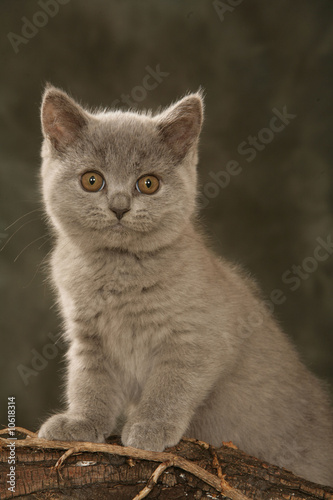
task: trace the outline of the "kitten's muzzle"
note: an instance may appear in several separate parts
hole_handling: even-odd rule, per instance
[[[119,192],[120,193],[115,193],[110,201],[109,208],[112,212],[114,212],[118,220],[121,220],[125,213],[129,211],[131,202],[130,198],[127,194]]]
[[[118,220],[121,220],[124,214],[130,210],[129,208],[124,208],[124,209],[112,207],[110,207],[110,210],[114,212]]]

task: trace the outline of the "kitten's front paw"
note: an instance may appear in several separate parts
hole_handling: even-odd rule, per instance
[[[132,423],[128,422],[124,427],[122,434],[122,443],[126,446],[130,446],[136,448],[153,451],[162,451],[167,447],[174,446],[180,441],[182,434],[175,426],[161,422],[140,422]]]
[[[47,420],[41,427],[38,433],[38,437],[50,440],[73,441],[105,442],[105,433],[101,432],[92,421],[81,417],[77,417],[64,413],[54,415]]]

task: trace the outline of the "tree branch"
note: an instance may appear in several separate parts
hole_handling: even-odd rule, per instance
[[[315,484],[304,480],[283,469],[267,464],[247,455],[228,443],[217,450],[206,443],[190,439],[184,439],[175,447],[166,452],[153,452],[120,446],[118,437],[110,439],[111,443],[49,441],[38,438],[36,434],[23,428],[16,427],[15,432],[27,435],[26,439],[0,438],[0,475],[1,479],[0,496],[3,500],[14,497],[46,499],[49,492],[57,490],[57,498],[91,498],[98,490],[98,498],[132,499],[141,500],[149,495],[154,499],[159,491],[159,499],[182,498],[174,495],[181,494],[187,498],[207,498],[206,494],[218,498],[228,498],[233,500],[266,499],[288,499],[299,500],[310,499],[333,500],[333,489]],[[15,468],[15,493],[9,492],[6,486],[9,469],[8,460],[10,442],[15,444],[16,461]],[[5,435],[14,429],[2,429],[0,434]],[[157,462],[161,463],[157,467],[153,464]],[[142,482],[147,483],[142,490]],[[81,455],[79,461],[77,455]]]

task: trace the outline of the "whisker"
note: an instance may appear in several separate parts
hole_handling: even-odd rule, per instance
[[[38,249],[39,250],[49,241],[54,237],[51,236],[39,246]]]
[[[39,240],[47,237],[47,235],[43,235],[43,236],[37,238],[24,247],[21,251],[16,257],[14,260],[14,262],[16,262],[22,253],[29,247],[37,241],[39,241]]]
[[[42,265],[48,256],[53,250],[53,248],[51,248],[46,254],[41,261],[36,267],[36,270],[33,276],[26,286],[25,284],[23,287],[24,288],[25,288],[29,287],[31,283],[32,283],[39,271]],[[39,248],[39,249],[53,237],[51,235]],[[68,242],[64,245],[61,246],[65,247],[67,246],[69,242]],[[57,302],[56,300],[55,305]],[[45,237],[47,236],[46,234]]]
[[[5,231],[7,231],[9,229],[19,221],[25,217],[37,211],[43,210],[43,208],[40,208],[33,210],[21,216],[12,223],[7,227],[6,226]]]
[[[0,252],[4,250],[4,249],[14,236],[16,233],[26,225],[34,221],[40,220],[40,218],[34,218],[36,219],[31,219],[31,220],[26,222],[19,227],[6,241],[2,248],[1,247]]]
[[[36,266],[36,270],[30,281],[29,280],[28,284],[23,286],[22,288],[28,288],[31,284],[35,278],[39,271],[43,263],[50,253],[51,253],[52,249],[50,250],[49,250],[38,265]]]

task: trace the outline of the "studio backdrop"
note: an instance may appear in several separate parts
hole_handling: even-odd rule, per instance
[[[203,90],[205,97],[205,120],[200,145],[199,171],[200,187],[200,221],[215,251],[240,265],[255,277],[269,308],[297,346],[303,359],[313,372],[333,386],[333,151],[332,147],[333,29],[333,4],[331,0],[277,0],[269,3],[262,0],[189,1],[164,0],[126,1],[86,0],[2,0],[0,5],[1,33],[1,57],[0,134],[1,148],[0,217],[1,353],[0,376],[1,424],[7,425],[7,397],[16,397],[16,423],[35,431],[51,409],[61,408],[61,383],[64,372],[64,346],[60,336],[62,325],[48,277],[47,265],[53,237],[43,215],[39,179],[41,134],[39,117],[41,97],[46,81],[56,85],[90,108],[151,109],[156,112],[191,91]]]

